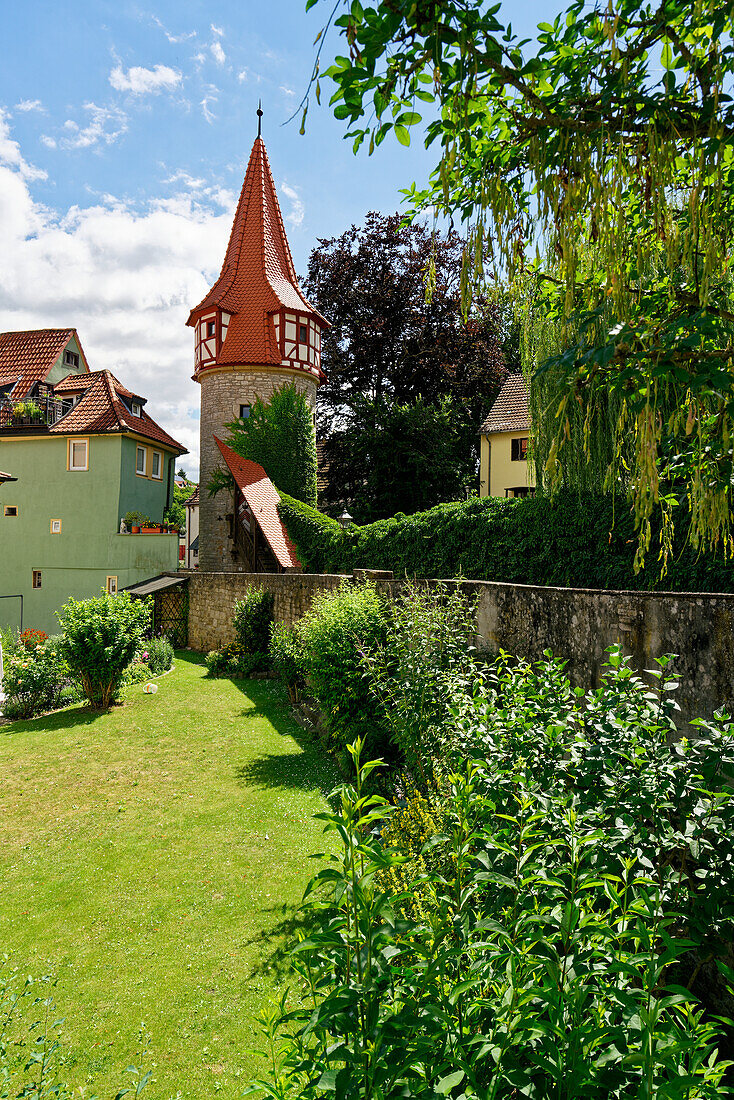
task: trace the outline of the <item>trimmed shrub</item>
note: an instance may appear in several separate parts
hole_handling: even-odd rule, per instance
[[[299,625],[307,660],[308,684],[324,714],[335,749],[343,753],[347,745],[358,736],[364,738],[372,755],[393,755],[384,715],[371,694],[363,658],[385,642],[388,618],[387,606],[371,584],[360,585],[344,582],[337,591],[319,595]]]
[[[245,653],[258,654],[266,654],[269,646],[271,625],[273,621],[273,611],[274,597],[272,593],[255,589],[249,589],[243,598],[236,601],[234,606],[233,623],[236,642]]]
[[[473,498],[467,501],[440,505],[425,512],[396,517],[343,531],[336,522],[281,496],[279,511],[306,571],[349,573],[356,567],[390,569],[398,576],[481,579],[537,585],[609,589],[734,592],[734,564],[721,555],[700,554],[689,544],[683,524],[677,532],[667,574],[661,578],[657,552],[659,532],[655,531],[644,569],[635,575],[633,564],[637,542],[633,517],[624,497],[564,491],[551,500],[543,495],[525,499]]]
[[[69,678],[69,669],[63,657],[58,639],[48,639],[44,642],[26,639],[16,652],[5,655],[2,686],[6,698],[2,708],[4,716],[11,719],[26,719],[50,710],[57,709],[61,704],[62,692]]]
[[[169,670],[172,666],[174,658],[174,651],[171,643],[165,636],[151,638],[145,646],[144,652],[147,652],[147,663],[153,676],[158,675]]]
[[[297,548],[299,558],[306,572],[324,573],[340,571],[344,558],[344,549],[345,533],[337,521],[279,490],[280,500],[278,507],[279,514]]]
[[[150,624],[151,608],[147,601],[135,600],[126,592],[114,596],[104,593],[100,597],[79,601],[70,599],[59,615],[62,631],[61,650],[73,675],[78,678],[91,705],[101,709],[109,707],[117,699],[125,670],[132,661]]]
[[[289,628],[283,624],[273,624],[269,649],[270,660],[273,668],[285,685],[291,703],[297,703],[306,687],[307,665],[307,656],[302,632],[299,624]]]

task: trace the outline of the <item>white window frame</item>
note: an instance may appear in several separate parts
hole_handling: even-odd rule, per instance
[[[151,478],[158,480],[163,480],[163,456],[161,452],[153,450],[151,453]],[[156,456],[158,459],[158,473],[155,472],[155,462]]]
[[[136,402],[131,402],[131,411],[133,416],[140,418],[142,415],[142,408],[140,404]]]
[[[68,460],[68,470],[74,472],[87,471],[89,468],[89,439],[76,439],[72,437],[69,439]],[[76,465],[73,461],[75,446],[84,444],[84,465]]]
[[[147,475],[147,449],[140,445],[136,445],[136,460],[135,467],[136,475],[146,477]],[[138,455],[142,452],[143,456],[143,467],[141,471],[138,466]]]
[[[110,575],[106,577],[106,590],[107,594],[114,595],[118,594],[118,577]]]
[[[62,519],[51,519],[50,524],[50,534],[60,534],[62,530]]]

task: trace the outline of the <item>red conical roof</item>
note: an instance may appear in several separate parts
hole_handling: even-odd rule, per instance
[[[264,143],[259,136],[253,145],[220,276],[204,299],[192,310],[187,323],[192,326],[203,311],[216,306],[232,315],[225,339],[217,359],[218,363],[235,364],[258,364],[281,363],[270,313],[282,308],[316,315],[322,324],[327,324],[303,295],[299,287]]]

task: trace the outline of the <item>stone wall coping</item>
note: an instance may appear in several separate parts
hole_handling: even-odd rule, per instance
[[[419,578],[404,576],[381,581],[388,584],[410,581],[421,583],[480,586],[492,590],[502,589],[541,593],[556,593],[568,595],[612,596],[670,600],[693,599],[734,601],[734,592],[703,592],[648,590],[615,590],[536,585],[529,585],[516,582],[495,581],[466,578]],[[297,579],[315,582],[319,580],[333,581],[352,580],[353,574],[318,574],[298,573],[276,574],[191,570],[177,570],[165,574],[172,576],[209,576],[221,578],[244,580],[249,578],[256,581],[266,577],[273,579],[286,575],[290,580]]]

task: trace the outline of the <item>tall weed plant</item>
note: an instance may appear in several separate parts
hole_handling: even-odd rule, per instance
[[[459,584],[447,583],[428,588],[410,582],[391,605],[388,629],[383,642],[362,655],[372,695],[385,717],[391,741],[408,765],[412,781],[424,789],[432,787],[444,762],[450,758],[455,739],[454,706],[471,687],[478,669],[474,647],[476,599],[466,598]]]
[[[732,1095],[727,1076],[732,1067],[720,1051],[732,1026],[717,1009],[727,1002],[734,896],[730,838],[734,827],[734,735],[727,714],[699,723],[695,741],[676,734],[670,661],[662,661],[652,689],[635,676],[616,650],[600,686],[591,692],[571,687],[560,663],[549,659],[533,666],[503,657],[454,702],[454,735],[447,758],[443,832],[429,836],[421,855],[440,852],[440,857],[412,861],[391,824],[396,812],[384,799],[366,793],[365,781],[379,763],[363,763],[360,740],[351,749],[357,766],[355,783],[339,788],[335,811],[322,815],[327,829],[337,834],[339,851],[311,882],[305,900],[311,931],[294,949],[294,964],[305,994],[283,1000],[264,1020],[271,1072],[252,1087],[280,1100],[290,1097],[378,1100],[418,1097],[495,1100],[699,1100]],[[393,868],[401,867],[402,894],[391,888]],[[403,904],[419,889],[431,905]]]

